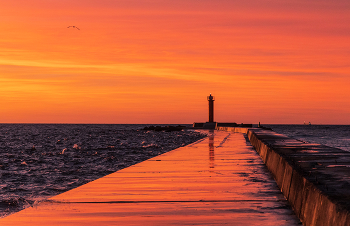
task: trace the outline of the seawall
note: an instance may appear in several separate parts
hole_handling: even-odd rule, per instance
[[[350,153],[339,149],[316,144],[305,143],[271,131],[258,128],[217,127],[218,130],[245,133],[275,179],[282,192],[291,205],[295,213],[305,226],[336,226],[345,225],[350,226]]]

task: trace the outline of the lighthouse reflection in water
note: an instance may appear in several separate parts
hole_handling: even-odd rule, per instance
[[[214,149],[214,130],[210,130],[209,133],[209,166],[210,168],[214,168],[214,162],[215,158]]]

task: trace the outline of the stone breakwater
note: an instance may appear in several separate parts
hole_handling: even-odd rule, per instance
[[[293,208],[295,213],[300,219],[305,226],[322,226],[330,225],[335,226],[346,225],[350,225],[350,153],[346,151],[339,149],[317,144],[307,143],[278,134],[273,131],[254,128],[220,127],[216,129],[235,132],[245,133],[275,179],[282,192]]]

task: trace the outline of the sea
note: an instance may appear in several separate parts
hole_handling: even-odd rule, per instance
[[[189,144],[204,138],[207,134],[193,129],[184,129],[180,131],[163,131],[144,130],[151,125],[135,124],[128,125],[124,124],[38,124],[0,124],[0,217],[4,217],[50,197],[64,192],[114,172],[172,150]],[[270,128],[276,132],[306,142],[317,143],[345,150],[350,152],[350,125],[262,125]],[[164,126],[166,125],[152,125],[155,126]],[[189,127],[191,125],[181,125]]]
[[[151,125],[116,125],[60,124],[0,124],[0,217],[4,217],[50,197],[64,192],[114,172],[177,148],[187,145],[205,137],[206,134],[190,129],[184,129],[180,131],[162,130],[163,131],[143,130]],[[152,125],[164,127],[167,125]],[[191,125],[180,125],[186,127]]]
[[[303,125],[305,124],[299,125],[270,125],[262,125],[269,128],[278,133],[283,134],[289,137],[306,142],[311,143],[315,143],[341,149],[350,152],[350,125]]]

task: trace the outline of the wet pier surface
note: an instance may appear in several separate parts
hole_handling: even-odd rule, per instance
[[[124,169],[64,193],[0,220],[0,225],[218,225],[222,224],[235,225],[299,225],[299,220],[295,215],[259,156],[248,141],[244,134],[221,131],[211,131],[208,137],[190,145],[172,151]]]

